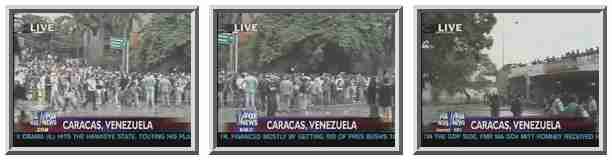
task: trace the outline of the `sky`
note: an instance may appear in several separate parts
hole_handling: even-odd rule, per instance
[[[601,13],[497,13],[495,15],[498,20],[491,33],[494,39],[494,42],[490,49],[483,50],[483,52],[489,54],[489,56],[498,69],[504,64],[513,63],[526,63],[548,56],[559,56],[573,49],[578,49],[582,50],[599,46],[600,48],[603,41],[603,19]],[[502,55],[502,47],[505,53]],[[502,64],[502,58],[504,59]]]

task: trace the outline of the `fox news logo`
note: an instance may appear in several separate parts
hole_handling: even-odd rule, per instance
[[[32,126],[36,132],[47,132],[49,127],[52,127],[57,125],[57,121],[56,120],[57,116],[55,112],[39,111],[41,112],[35,112],[31,123]]]
[[[463,128],[465,125],[465,116],[463,113],[457,112],[441,112],[443,113],[439,113],[439,119],[436,123],[437,127],[436,126],[435,131],[440,132],[461,132]]]
[[[37,24],[24,24],[22,28],[23,28],[22,34],[23,33],[39,33],[54,32],[56,31],[55,24],[45,24],[39,23]]]
[[[426,24],[422,27],[422,31],[425,33],[426,33],[447,34],[459,32],[463,32],[463,24]]]
[[[258,122],[257,121],[257,112],[255,111],[239,111],[237,117],[237,125],[239,130],[237,131],[242,132],[253,132],[257,126]]]

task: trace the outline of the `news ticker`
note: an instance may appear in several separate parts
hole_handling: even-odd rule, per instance
[[[60,133],[43,133],[21,132],[17,132],[13,134],[13,145],[16,147],[33,147],[56,146],[67,146],[90,147],[189,147],[191,144],[191,133],[187,132],[123,132],[103,133],[82,132]]]
[[[263,132],[249,132],[245,133],[225,132],[218,133],[217,140],[217,146],[232,147],[277,146],[326,147],[395,147],[395,132],[382,131],[380,132],[283,132],[279,133]]]
[[[553,133],[549,132],[511,133],[450,133],[428,132],[423,132],[422,141],[422,146],[425,147],[598,147],[598,132],[573,132]]]

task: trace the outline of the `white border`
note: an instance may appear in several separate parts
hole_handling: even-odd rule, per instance
[[[9,9],[55,9],[59,10],[64,9],[191,9],[190,15],[191,23],[191,44],[190,48],[191,52],[191,76],[190,74],[191,81],[190,85],[191,85],[190,91],[191,115],[190,127],[191,131],[191,143],[190,147],[59,147],[13,147],[9,145],[6,146],[8,152],[19,151],[23,151],[27,152],[34,151],[68,151],[72,152],[89,151],[115,151],[119,152],[128,151],[144,151],[148,152],[161,151],[171,151],[196,152],[196,145],[198,144],[195,140],[199,133],[195,133],[196,124],[200,124],[195,121],[197,114],[195,109],[196,94],[197,89],[195,83],[199,83],[195,80],[197,70],[194,65],[197,63],[195,56],[195,49],[198,45],[195,40],[197,35],[195,34],[196,28],[196,19],[197,6],[191,5],[181,5],[147,6],[126,5],[116,6],[111,5],[95,6],[80,6],[60,5],[56,6],[52,5],[51,6],[21,5],[10,5],[5,7],[5,15],[7,19],[11,18],[9,14]],[[8,45],[11,39],[12,33],[9,33],[9,28],[14,24],[7,24],[6,33],[8,33],[6,42],[7,46],[6,48],[8,55],[12,55]],[[13,123],[13,118],[7,121],[6,128],[8,132],[7,137],[9,141],[13,135],[13,131],[9,124]],[[10,118],[10,104],[8,104],[5,110]],[[7,67],[8,72],[6,73],[12,74],[9,68],[11,64],[8,63],[9,67]],[[9,79],[9,83],[14,80]],[[12,98],[12,93],[8,93],[9,94]],[[6,143],[10,144],[11,142]]]
[[[603,131],[603,117],[605,113],[601,112],[603,109],[603,102],[600,100],[607,98],[603,96],[603,91],[604,89],[602,84],[606,83],[603,79],[605,69],[603,67],[604,61],[603,56],[599,56],[599,91],[598,89],[599,97],[598,105],[599,113],[599,132],[598,147],[420,147],[418,143],[421,137],[418,136],[421,129],[418,124],[415,124],[414,139],[416,152],[427,151],[427,152],[434,151],[450,151],[454,152],[459,151],[550,151],[554,152],[571,151],[583,151],[592,152],[603,151],[603,146],[604,144],[602,136],[607,136]],[[527,6],[517,5],[496,6],[480,5],[457,5],[453,6],[435,5],[416,5],[413,10],[414,16],[413,25],[416,26],[413,30],[414,35],[413,38],[415,44],[419,43],[418,38],[420,27],[416,25],[419,18],[418,11],[420,9],[463,9],[467,10],[476,9],[516,9],[518,10],[527,9],[603,9],[607,6],[597,5],[581,5],[575,6],[557,5],[548,5],[544,6],[532,5]],[[418,118],[419,110],[422,106],[417,105],[421,101],[419,93],[420,88],[416,88],[417,90],[413,91],[416,97],[414,103],[415,106],[413,110],[413,114],[415,122],[422,123]],[[417,69],[419,63],[418,55],[415,54],[414,59],[416,74],[420,73]],[[601,38],[602,42],[601,51],[607,51],[606,48],[607,44],[604,44],[604,34]],[[420,54],[420,45],[415,45],[414,52]],[[415,87],[419,86],[418,81],[415,81]],[[600,14],[603,22],[603,11]],[[600,55],[607,54],[605,53],[600,53]],[[607,30],[607,28],[602,28],[603,30]]]
[[[235,5],[210,5],[210,33],[213,34],[209,37],[210,41],[210,53],[215,53],[213,44],[214,38],[214,23],[214,10],[217,9],[343,9],[347,10],[354,9],[398,9],[398,11],[394,13],[395,25],[395,29],[394,33],[395,39],[395,59],[395,100],[395,129],[395,146],[393,147],[218,147],[213,143],[210,143],[210,148],[212,152],[237,151],[273,151],[284,152],[289,151],[293,152],[312,151],[332,151],[343,152],[347,151],[351,152],[356,151],[372,151],[395,152],[401,152],[400,147],[401,142],[399,141],[400,133],[399,127],[402,127],[403,122],[399,123],[400,113],[399,108],[401,107],[399,101],[400,89],[399,84],[402,83],[399,79],[400,75],[400,70],[399,66],[400,62],[399,57],[400,52],[399,49],[401,44],[399,43],[400,35],[400,22],[401,22],[399,9],[403,9],[402,6],[392,5],[376,5],[368,6],[362,5],[350,6],[319,6],[315,5],[297,6],[265,6],[251,5],[247,6]],[[210,127],[211,133],[210,137],[212,142],[218,132],[219,131],[214,130],[214,126],[217,122],[217,119],[214,119],[215,109],[214,101],[210,101],[211,106],[209,110],[210,114]],[[214,65],[211,70],[212,77],[217,74]],[[213,54],[211,54],[210,63],[214,64],[215,59]],[[212,95],[216,95],[216,93],[212,93]]]

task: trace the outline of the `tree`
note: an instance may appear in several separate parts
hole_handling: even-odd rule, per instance
[[[127,38],[133,32],[137,32],[140,34],[133,34],[142,40],[139,47],[130,46],[135,50],[130,51],[130,64],[139,68],[147,69],[148,67],[155,66],[170,56],[177,55],[189,58],[189,52],[191,37],[191,18],[189,14],[183,13],[70,13],[53,18],[49,16],[43,16],[28,14],[15,17],[15,25],[16,31],[22,31],[22,24],[47,23],[53,23],[56,27],[56,32],[42,33],[25,33],[16,35],[24,38],[28,47],[32,48],[34,53],[46,53],[46,52],[66,54],[67,49],[74,52],[77,57],[82,57],[90,65],[99,65],[118,66],[123,60],[122,56],[117,56],[120,50],[110,48],[110,41],[111,37]],[[141,61],[141,57],[147,58]]]
[[[436,100],[439,91],[445,91],[451,94],[458,93],[463,93],[469,100],[470,96],[467,90],[483,90],[491,85],[492,81],[486,79],[485,76],[496,76],[496,67],[491,61],[487,54],[481,53],[484,48],[490,48],[493,42],[490,32],[493,27],[496,23],[496,19],[494,15],[490,13],[460,14],[437,14],[422,14],[422,22],[429,24],[462,24],[463,31],[449,34],[430,34],[424,35],[424,39],[430,40],[432,47],[424,52],[422,58],[422,74],[424,83],[431,83],[433,88],[433,99]]]
[[[189,14],[185,13],[156,13],[151,15],[150,22],[146,23],[143,28],[139,32],[141,36],[141,47],[136,49],[132,52],[130,54],[135,57],[141,57],[133,59],[141,59],[137,61],[146,66],[155,66],[157,65],[167,58],[174,55],[181,56],[190,57],[190,52],[176,50],[179,48],[190,48],[191,34],[191,18]]]
[[[98,65],[103,64],[103,57],[106,34],[109,29],[110,31],[110,25],[112,18],[111,13],[72,13],[73,20],[77,23],[83,25],[82,43],[84,50],[84,58],[88,64],[94,65]]]
[[[391,65],[382,61],[386,59],[393,59],[394,40],[393,31],[394,18],[392,14],[378,13],[293,13],[289,14],[269,13],[256,17],[255,22],[258,26],[258,31],[254,38],[250,39],[247,46],[241,48],[240,64],[249,66],[241,68],[258,69],[274,68],[278,69],[277,65],[285,63],[297,65],[301,71],[328,72],[333,68],[337,71],[353,72],[351,71],[374,72],[380,64]],[[362,63],[366,63],[373,68],[363,67],[372,70],[362,70],[356,69]]]
[[[80,23],[77,22],[74,18],[75,17],[64,15],[66,16],[61,16],[57,18],[54,20],[56,25],[57,25],[57,29],[56,29],[62,36],[62,43],[63,43],[65,47],[75,49],[75,56],[79,57],[83,56],[81,50],[83,46],[82,39],[86,29],[84,25]]]
[[[24,33],[16,34],[15,38],[20,37],[24,39],[24,45],[19,48],[21,49],[29,48],[33,53],[43,53],[44,51],[48,51],[51,44],[47,42],[51,40],[50,38],[50,33]],[[51,19],[47,17],[40,16],[31,14],[25,14],[15,18],[15,23],[14,27],[16,32],[20,32],[24,31],[29,30],[28,26],[25,24],[43,24],[50,23]],[[47,45],[39,45],[41,44],[49,44]]]

